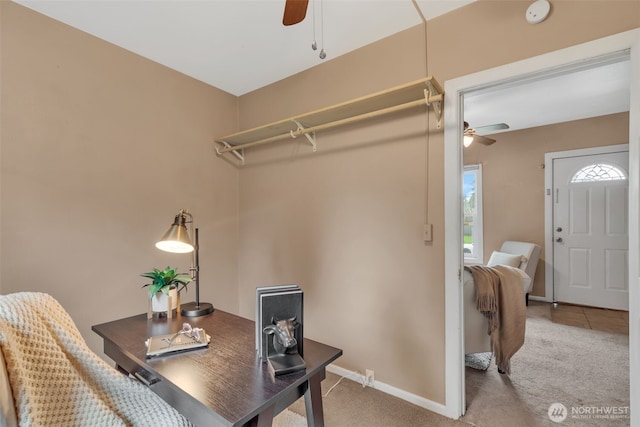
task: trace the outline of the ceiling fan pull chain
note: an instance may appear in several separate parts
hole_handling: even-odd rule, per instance
[[[321,6],[321,50],[319,55],[320,59],[324,59],[326,58],[326,54],[324,50],[324,7],[323,9],[324,0],[320,0]]]
[[[313,31],[313,40],[311,46],[312,50],[317,50],[316,33],[316,23],[315,4],[315,0],[312,0],[312,6],[313,10],[312,11]]]

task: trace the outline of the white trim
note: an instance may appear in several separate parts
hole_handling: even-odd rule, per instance
[[[445,406],[441,404],[397,388],[383,382],[376,380],[372,388],[401,399],[420,407],[447,417]],[[327,365],[327,371],[357,382],[364,385],[365,378],[362,374],[342,368],[333,364]]]
[[[630,426],[640,426],[640,408],[638,404],[640,398],[640,264],[640,119],[640,77],[640,36],[637,36],[631,50],[631,75],[636,77],[631,80],[630,97],[631,101],[630,108],[629,151],[629,282],[629,337],[630,359],[630,397],[631,407]]]
[[[464,260],[461,243],[463,238],[462,221],[462,187],[461,183],[463,166],[462,145],[463,133],[462,90],[466,85],[458,79],[445,82],[444,123],[444,198],[445,220],[444,226],[445,240],[445,387],[446,416],[455,420],[463,415],[466,409],[465,392],[465,376],[463,352],[464,345],[462,283],[462,267]]]
[[[638,192],[640,188],[640,124],[636,118],[640,116],[640,60],[640,28],[542,55],[451,80],[445,82],[444,129],[444,144],[445,272],[445,337],[446,416],[456,419],[465,413],[465,386],[464,365],[462,357],[464,332],[462,318],[462,293],[460,273],[463,264],[462,247],[461,195],[463,100],[464,94],[473,90],[495,86],[541,75],[574,64],[588,62],[594,58],[631,49],[632,71],[630,125],[630,230],[630,286],[630,341],[631,425],[640,425],[640,416],[635,409],[640,399],[640,352],[639,348],[640,322],[640,272],[639,221]]]
[[[600,154],[629,151],[629,144],[620,144],[607,146],[552,152],[545,153],[545,247],[545,296],[536,298],[539,300],[549,302],[555,302],[555,297],[553,285],[554,276],[553,271],[553,253],[554,249],[553,238],[553,204],[548,201],[552,199],[553,177],[553,160],[563,158]]]

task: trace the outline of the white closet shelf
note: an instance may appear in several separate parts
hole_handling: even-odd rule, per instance
[[[294,138],[304,135],[316,151],[316,143],[315,132],[386,114],[416,107],[422,105],[433,106],[440,128],[442,117],[443,89],[434,77],[429,76],[412,82],[331,106],[264,125],[216,139],[216,152],[220,155],[230,151],[244,163],[244,149],[280,140]]]

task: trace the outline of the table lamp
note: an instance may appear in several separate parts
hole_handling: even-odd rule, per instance
[[[189,317],[196,317],[208,314],[214,311],[212,304],[204,302],[200,302],[199,295],[199,246],[198,229],[193,227],[193,217],[188,211],[181,209],[175,218],[173,223],[163,237],[156,243],[156,247],[161,250],[174,253],[192,253],[191,265],[190,270],[191,277],[195,282],[195,302],[191,302],[181,305],[181,315]],[[186,226],[189,223],[195,238],[195,242],[193,244]]]

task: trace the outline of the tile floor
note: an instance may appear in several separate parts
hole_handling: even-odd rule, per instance
[[[597,308],[559,303],[556,305],[550,305],[551,318],[552,322],[583,328],[622,334],[628,334],[628,327],[629,319],[628,312],[624,311]]]

